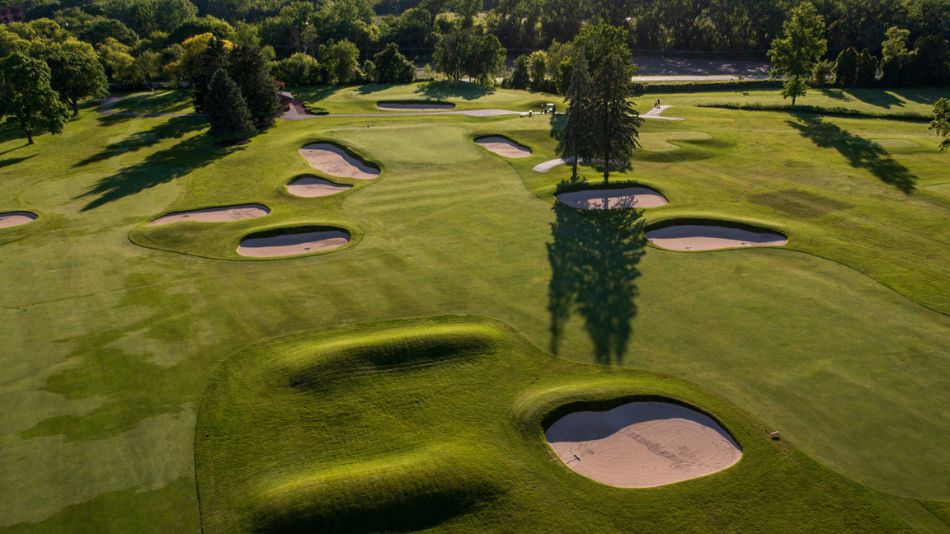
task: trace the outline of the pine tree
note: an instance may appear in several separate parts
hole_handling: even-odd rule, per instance
[[[590,78],[586,57],[582,49],[577,51],[573,64],[571,81],[564,100],[568,105],[565,115],[565,124],[556,150],[558,154],[572,162],[572,179],[577,179],[577,169],[579,160],[588,155],[586,148],[588,129],[588,122],[587,111],[590,88]]]
[[[213,75],[205,97],[205,107],[211,127],[210,132],[215,136],[228,141],[247,139],[256,132],[252,121],[251,114],[237,84],[230,78],[224,69],[218,69]]]
[[[627,97],[630,92],[630,64],[623,60],[621,54],[611,53],[602,63],[592,77],[588,110],[590,139],[589,149],[596,160],[603,165],[604,184],[608,184],[611,165],[623,169],[629,167],[634,151],[639,145],[637,140],[639,127],[644,122]]]
[[[254,125],[259,131],[272,126],[282,111],[275,78],[270,73],[270,62],[258,47],[250,45],[240,45],[231,52],[228,72],[230,77],[237,85],[247,104]]]
[[[0,61],[0,103],[2,114],[14,117],[27,135],[28,144],[34,144],[33,134],[40,125],[44,125],[53,134],[60,133],[71,114],[69,107],[61,101],[60,96],[51,86],[51,71],[45,62],[16,52],[7,56]]]
[[[186,64],[186,76],[193,89],[193,102],[196,112],[206,112],[206,95],[213,77],[217,70],[227,68],[228,62],[228,51],[225,42],[213,36],[208,43],[207,47],[195,57]]]

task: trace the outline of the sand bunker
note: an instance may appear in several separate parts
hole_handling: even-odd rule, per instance
[[[374,179],[380,175],[379,169],[361,161],[340,147],[329,143],[313,143],[305,146],[298,151],[306,159],[311,166],[330,175],[356,179]]]
[[[510,158],[522,158],[529,157],[532,153],[530,149],[511,140],[502,136],[486,136],[475,139],[475,143],[500,156]]]
[[[564,193],[557,195],[557,201],[564,205],[579,209],[612,209],[635,208],[651,208],[663,206],[668,204],[667,200],[658,192],[652,189],[644,187],[629,187],[627,188],[605,189],[591,189]]]
[[[216,207],[170,213],[153,220],[149,225],[160,225],[185,221],[210,223],[221,222],[228,222],[262,217],[270,213],[270,209],[261,204],[245,204],[240,205]]]
[[[37,214],[27,211],[12,211],[8,212],[0,213],[0,228],[8,228],[27,224],[32,222],[39,218]]]
[[[563,158],[557,158],[555,159],[549,160],[538,164],[533,167],[532,170],[540,173],[544,173],[548,172],[554,168],[571,162],[570,158],[565,159]]]
[[[701,224],[681,224],[647,231],[646,236],[650,242],[661,248],[677,251],[698,251],[742,247],[783,246],[788,242],[787,237],[780,234],[768,231],[755,231],[732,227]]]
[[[346,245],[350,239],[349,233],[342,230],[327,229],[309,230],[305,228],[289,229],[279,232],[264,232],[246,237],[241,241],[237,251],[239,255],[250,257],[275,257],[300,255],[313,252],[331,250]]]
[[[455,104],[446,102],[429,102],[421,101],[419,102],[377,102],[377,108],[384,110],[404,110],[427,111],[446,110],[455,108]]]
[[[569,414],[552,424],[545,433],[547,440],[558,456],[569,468],[586,477],[611,486],[623,488],[641,488],[661,486],[708,475],[725,469],[737,463],[741,457],[741,450],[735,440],[713,419],[696,411],[677,404],[664,402],[631,402],[603,412],[582,411]]]
[[[287,190],[291,195],[304,198],[314,198],[332,195],[346,190],[352,187],[351,185],[337,183],[313,176],[302,176],[291,181],[287,186]]]

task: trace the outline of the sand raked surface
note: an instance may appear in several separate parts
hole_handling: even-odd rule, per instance
[[[32,212],[26,211],[12,211],[10,212],[6,212],[0,213],[0,228],[8,228],[27,224],[35,221],[38,217],[38,215]]]
[[[658,192],[652,189],[644,187],[629,187],[627,188],[605,189],[593,189],[562,193],[556,196],[558,202],[569,207],[588,210],[595,209],[653,208],[668,205],[668,200]]]
[[[502,136],[486,136],[475,139],[475,143],[500,156],[510,158],[523,158],[528,157],[533,153],[530,149],[511,140]]]
[[[677,404],[664,402],[631,402],[603,412],[583,411],[568,414],[551,425],[545,433],[548,443],[567,466],[579,474],[607,485],[623,488],[643,488],[661,486],[704,476],[726,469],[739,461],[742,455],[740,447],[730,435],[713,419],[696,411]]]
[[[370,166],[352,155],[340,147],[329,143],[313,143],[302,147],[299,151],[312,167],[328,174],[335,176],[357,179],[373,179],[379,176],[380,172],[377,168]]]
[[[303,176],[295,179],[287,184],[287,190],[291,195],[303,198],[312,198],[328,196],[350,189],[353,186],[345,184],[340,184],[314,176]]]
[[[701,251],[743,247],[784,246],[788,241],[787,237],[777,233],[766,231],[753,231],[739,228],[711,225],[682,224],[670,226],[653,230],[647,230],[646,235],[647,239],[657,246],[665,249],[677,251]]]
[[[274,257],[299,255],[338,248],[347,244],[351,238],[347,232],[340,230],[323,230],[295,233],[288,233],[274,236],[262,237],[249,237],[242,240],[237,250],[238,254],[247,257]]]
[[[150,222],[149,225],[161,225],[186,221],[207,223],[228,222],[262,217],[270,213],[270,209],[264,205],[251,203],[239,205],[215,207],[193,210],[173,212],[160,217]]]
[[[456,105],[452,103],[430,102],[377,102],[377,108],[383,110],[404,110],[427,111],[437,111],[454,109]]]

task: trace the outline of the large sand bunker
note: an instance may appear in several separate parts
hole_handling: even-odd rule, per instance
[[[32,212],[26,211],[12,211],[10,212],[6,212],[0,213],[0,228],[8,228],[27,224],[35,221],[38,217],[38,215]]]
[[[510,158],[522,158],[529,157],[532,153],[531,149],[517,143],[512,140],[502,136],[486,136],[475,139],[475,143],[500,156]]]
[[[602,189],[591,189],[562,193],[556,196],[558,202],[564,205],[579,209],[613,209],[636,208],[651,208],[663,206],[668,204],[666,198],[658,192],[652,189],[644,187],[628,187],[626,188]]]
[[[216,207],[185,211],[173,212],[160,217],[152,221],[149,225],[160,225],[184,221],[210,223],[235,221],[262,217],[270,213],[270,209],[263,205],[253,203],[240,205]]]
[[[737,463],[741,457],[741,449],[732,437],[713,419],[696,411],[677,404],[665,402],[631,402],[603,412],[583,411],[568,414],[551,425],[545,432],[547,440],[558,456],[569,468],[586,477],[611,486],[625,488],[641,488],[661,486],[708,475],[725,469]]]
[[[330,250],[344,246],[349,242],[350,236],[348,232],[338,229],[315,227],[300,227],[267,231],[249,235],[242,240],[237,250],[238,254],[247,257],[269,257],[292,256]]]
[[[678,224],[646,231],[647,239],[657,246],[665,249],[677,251],[697,251],[744,247],[783,246],[789,241],[786,236],[770,231],[755,231],[741,228],[711,224]]]
[[[456,104],[448,102],[420,101],[381,101],[377,103],[377,109],[388,110],[403,110],[426,111],[438,111],[454,109]]]
[[[313,176],[301,176],[293,180],[287,184],[287,190],[291,195],[304,198],[314,198],[332,195],[347,190],[353,186],[346,184],[340,184],[321,178]]]
[[[350,154],[341,147],[328,143],[313,143],[302,147],[299,152],[308,162],[311,166],[330,175],[356,179],[375,179],[380,173],[379,169],[364,162]]]

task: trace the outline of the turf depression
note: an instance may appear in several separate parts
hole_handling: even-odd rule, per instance
[[[907,530],[891,509],[881,506],[872,492],[827,470],[785,442],[770,441],[766,428],[729,402],[682,381],[653,374],[610,371],[547,357],[505,325],[478,318],[456,316],[359,326],[330,332],[308,333],[251,346],[228,359],[213,378],[201,405],[197,421],[196,462],[204,532],[346,532],[403,531],[434,528],[465,532],[511,530],[523,532],[559,531],[714,530],[726,526],[739,531],[792,530],[831,531],[884,528],[893,531]],[[743,447],[743,458],[730,468],[710,476],[644,491],[609,487],[579,476],[561,463],[545,441],[544,428],[568,410],[611,408],[630,401],[660,399],[695,407],[720,421]]]

